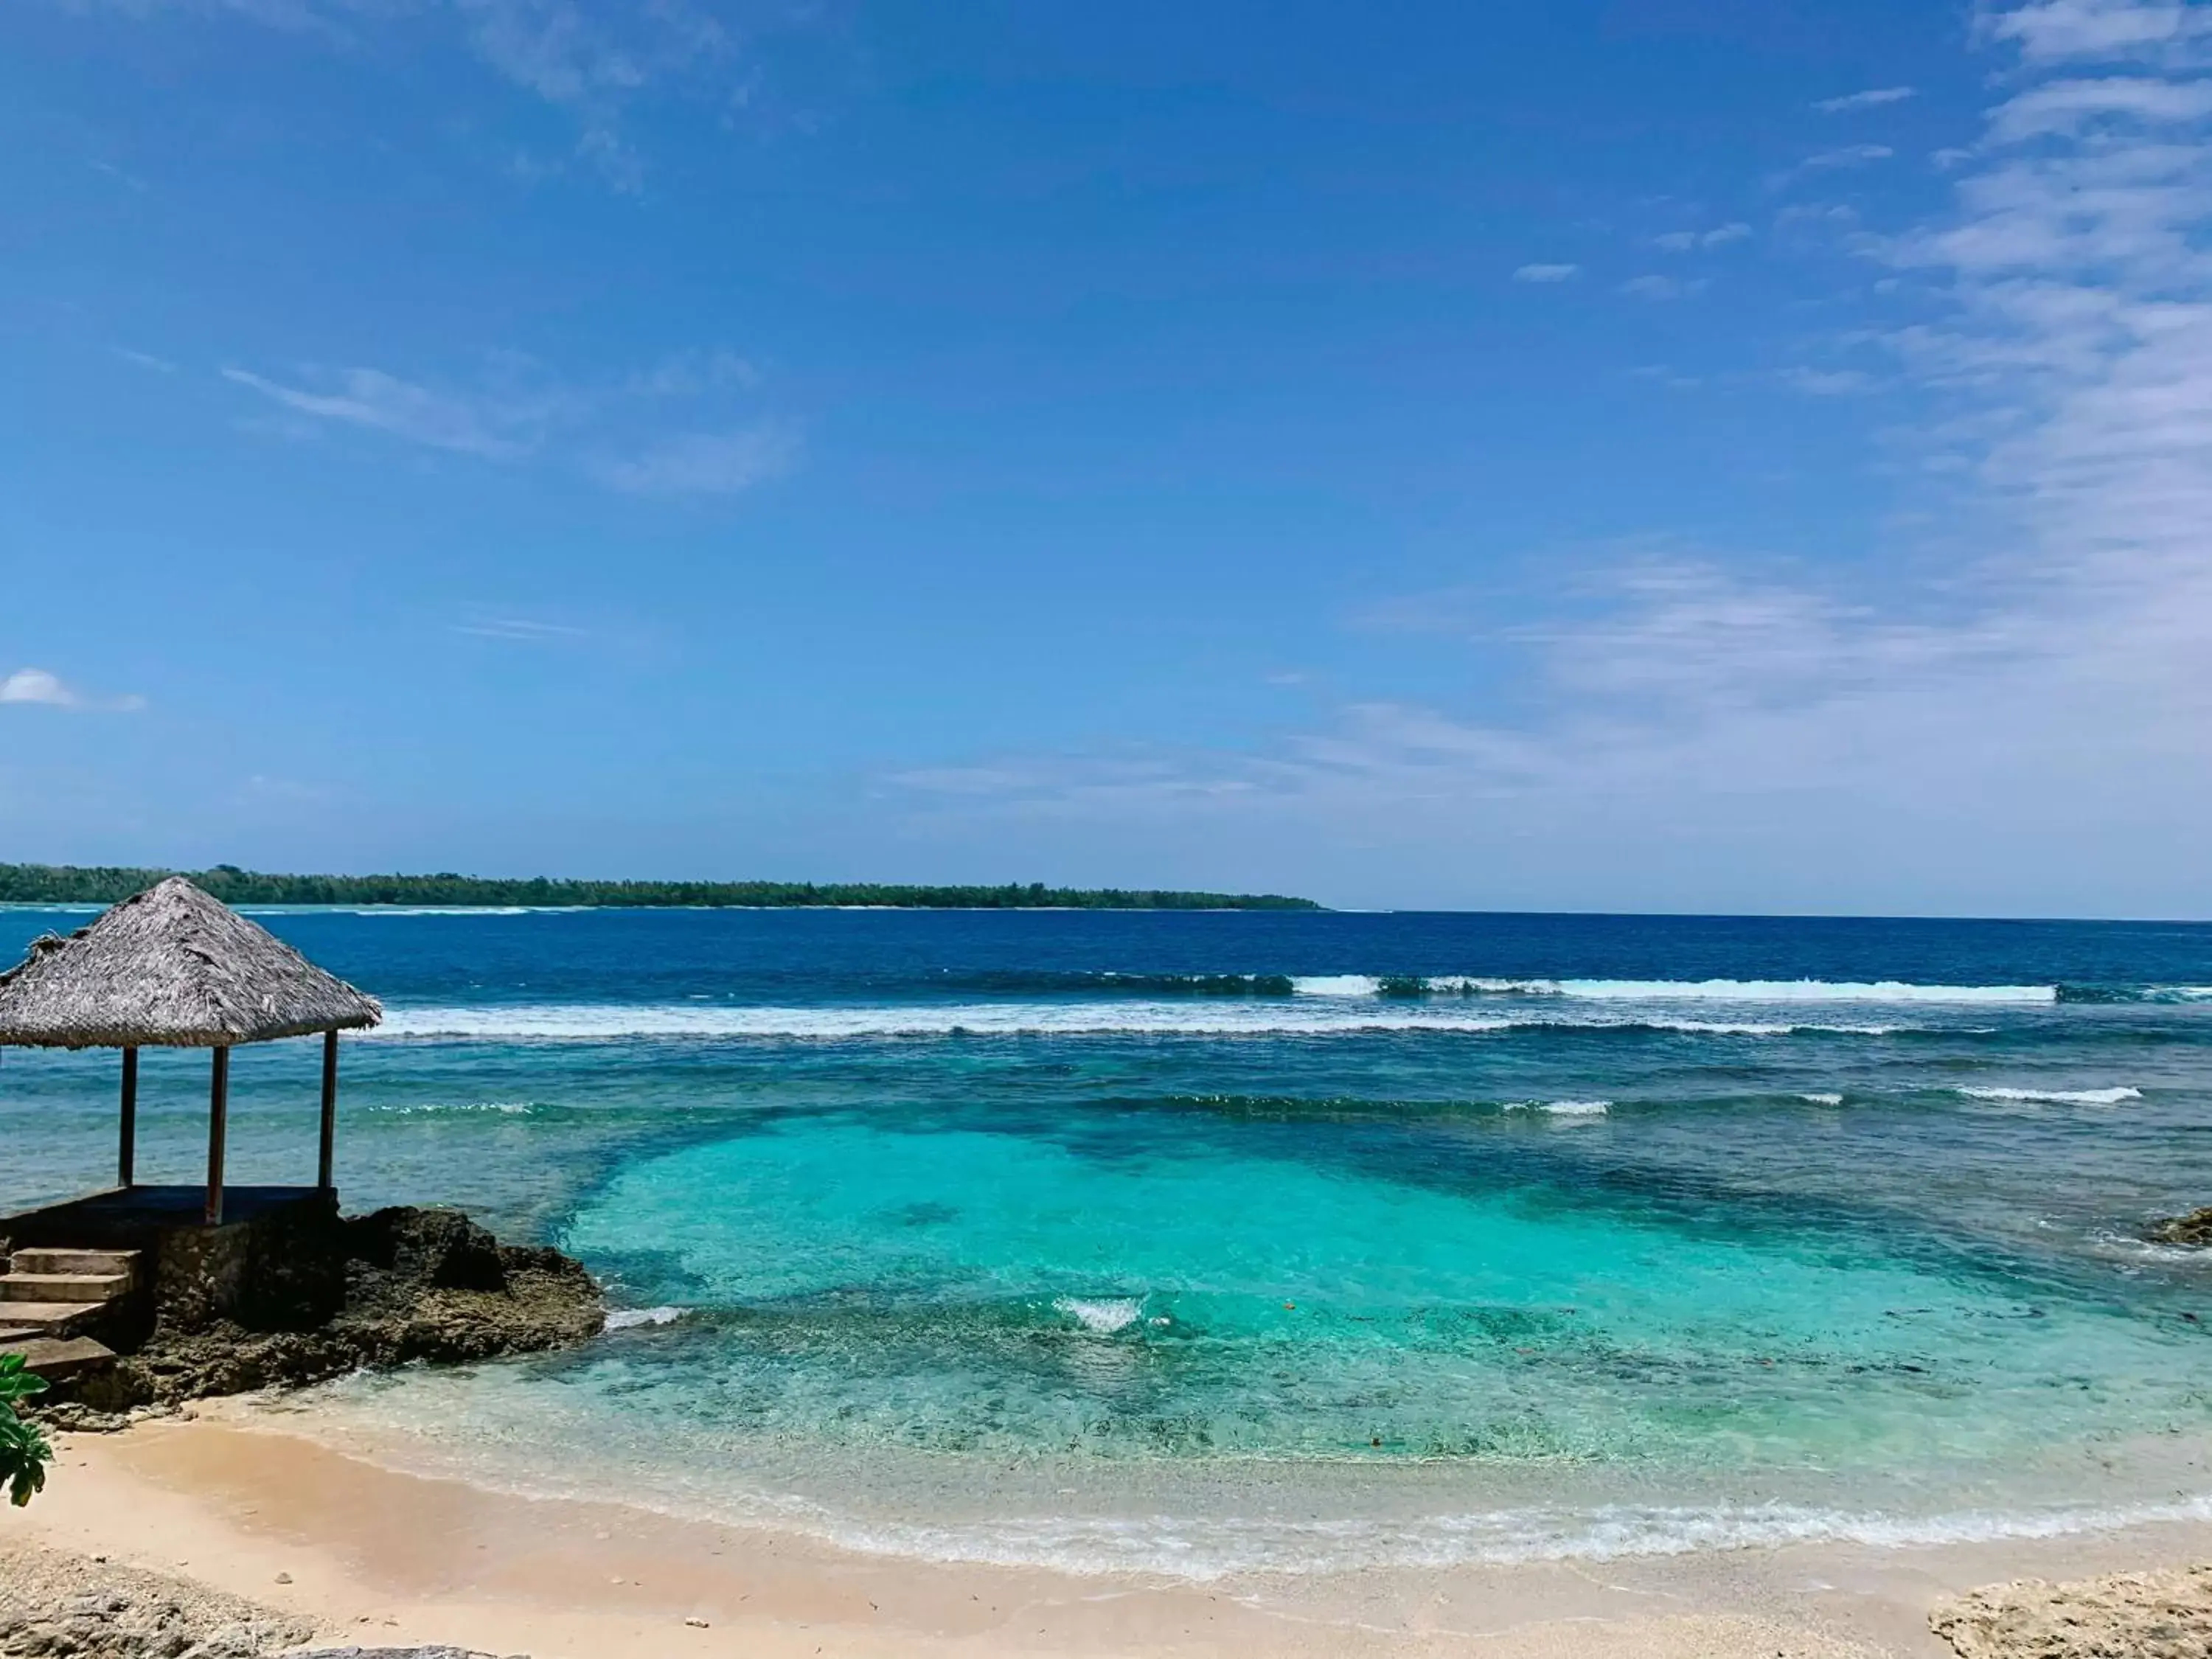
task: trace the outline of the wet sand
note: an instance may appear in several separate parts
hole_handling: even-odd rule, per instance
[[[1927,1619],[1948,1595],[2024,1576],[2065,1579],[2212,1559],[2212,1528],[2196,1522],[2059,1540],[1895,1550],[1821,1546],[1542,1565],[1256,1577],[1202,1584],[866,1556],[789,1534],[672,1518],[618,1504],[528,1498],[386,1469],[306,1437],[215,1412],[198,1420],[150,1421],[117,1436],[65,1436],[49,1489],[29,1510],[0,1515],[0,1538],[106,1555],[303,1615],[331,1637],[365,1644],[447,1643],[542,1659],[821,1656],[1234,1655],[1242,1659],[1464,1655],[1489,1659],[1826,1659],[1863,1655],[1947,1656]]]

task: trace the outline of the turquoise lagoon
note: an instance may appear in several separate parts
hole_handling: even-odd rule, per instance
[[[2211,1268],[2139,1238],[2147,1219],[2212,1200],[2212,929],[2185,927],[1520,917],[644,913],[414,915],[289,912],[264,919],[392,1005],[386,1032],[349,1045],[341,1170],[351,1204],[441,1197],[579,1253],[612,1287],[619,1328],[582,1352],[455,1371],[353,1380],[283,1407],[392,1462],[538,1492],[611,1492],[679,1512],[794,1527],[873,1550],[1181,1573],[1665,1551],[1804,1537],[1889,1541],[2045,1532],[2211,1512]],[[0,1063],[1,1201],[64,1191],[99,1170],[110,1131],[108,1079],[97,1060],[15,1054]],[[239,1178],[281,1178],[312,1151],[311,1065],[279,1045],[238,1066]],[[161,1055],[148,1063],[145,1163],[185,1177],[196,1155],[197,1073]],[[26,938],[52,916],[0,916]]]

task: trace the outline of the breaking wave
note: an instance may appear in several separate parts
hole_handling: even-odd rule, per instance
[[[2112,1105],[2142,1098],[2141,1090],[2126,1086],[2086,1090],[2048,1090],[1996,1086],[1961,1086],[1954,1091],[1970,1098],[1990,1101],[2085,1105]]]
[[[1455,1005],[1408,1004],[1315,998],[1269,1002],[997,1003],[805,1007],[700,1004],[609,1005],[565,1004],[391,1008],[372,1038],[449,1038],[485,1040],[744,1039],[831,1040],[981,1036],[1316,1036],[1399,1032],[1484,1034],[1552,1029],[1666,1032],[1727,1036],[1774,1037],[1817,1033],[1880,1036],[1901,1029],[1893,1024],[1840,1022],[1741,1021],[1475,1011]]]
[[[656,1327],[672,1324],[684,1317],[689,1310],[673,1306],[658,1306],[653,1308],[613,1310],[605,1314],[603,1328],[609,1332],[645,1327]]]
[[[1750,981],[1570,980],[1496,978],[1475,976],[1382,976],[1347,975],[1294,977],[1292,986],[1301,994],[1337,996],[1516,996],[1627,1002],[1716,1001],[1775,1004],[1823,1003],[2047,1005],[2061,1000],[2058,987],[2024,985],[1961,986],[1912,984],[1902,981]]]

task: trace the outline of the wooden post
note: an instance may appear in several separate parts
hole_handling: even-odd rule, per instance
[[[322,1080],[319,1157],[318,1188],[326,1194],[333,1190],[334,1152],[338,1067],[338,1031],[334,1029],[325,1033]]]
[[[211,1226],[222,1224],[223,1211],[223,1174],[225,1144],[229,1051],[226,1045],[212,1048],[208,1184],[204,1217],[206,1224]]]
[[[135,1123],[137,1090],[138,1052],[136,1047],[123,1048],[122,1058],[118,1186],[127,1190],[135,1184]]]

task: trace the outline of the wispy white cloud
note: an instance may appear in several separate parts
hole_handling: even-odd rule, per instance
[[[2063,80],[2039,87],[2014,97],[1995,112],[1986,136],[1986,146],[2002,147],[2046,135],[2080,136],[2086,128],[2101,122],[2164,124],[2197,121],[2212,113],[2212,83],[2133,76]]]
[[[133,712],[144,708],[144,700],[140,696],[99,697],[88,696],[49,671],[28,666],[16,670],[0,682],[0,704],[35,705],[75,711]]]
[[[675,398],[696,396],[720,390],[756,387],[763,379],[759,368],[750,360],[725,348],[708,350],[686,350],[672,355],[648,370],[631,376],[624,386],[632,394],[650,398]]]
[[[1878,384],[1874,376],[1862,370],[1848,368],[1826,370],[1800,367],[1786,371],[1782,377],[1785,384],[1808,395],[1820,397],[1851,396],[1874,391]]]
[[[494,460],[516,460],[537,452],[553,424],[571,410],[574,402],[556,392],[520,396],[433,388],[369,368],[307,372],[307,384],[286,384],[234,366],[221,371],[225,379],[255,390],[288,410],[315,419],[376,430],[421,446]]]
[[[736,495],[789,471],[800,447],[796,434],[781,425],[763,423],[722,433],[686,433],[662,439],[634,455],[599,459],[592,466],[593,476],[610,488],[635,495],[664,497]]]
[[[1849,94],[1819,100],[1812,107],[1824,113],[1839,113],[1895,104],[1917,96],[1917,89],[1910,86],[1893,86],[1869,89]]]
[[[1620,285],[1620,292],[1630,296],[1656,301],[1674,301],[1694,296],[1709,286],[1705,279],[1683,279],[1659,274],[1648,274],[1628,280]]]
[[[1680,252],[1719,246],[1750,239],[1754,234],[1748,224],[1738,222],[1729,223],[1702,232],[1686,229],[1665,234],[1653,238],[1653,245],[1664,251]]]
[[[47,671],[27,666],[12,672],[0,685],[0,703],[40,704],[64,708],[80,707],[83,699],[57,676]]]
[[[1522,264],[1513,272],[1514,281],[1529,283],[1556,283],[1571,280],[1579,274],[1581,268],[1578,264],[1564,263]]]
[[[748,362],[727,351],[678,353],[649,370],[593,387],[568,382],[529,360],[512,356],[494,359],[476,386],[428,385],[369,368],[301,370],[283,380],[234,366],[222,371],[224,379],[256,392],[283,411],[278,437],[311,436],[328,424],[373,432],[410,445],[498,464],[539,460],[569,467],[607,487],[636,495],[734,494],[790,467],[798,454],[798,438],[787,426],[763,420],[714,430],[666,429],[679,404],[691,404],[690,419],[725,409],[756,386],[759,376]]]
[[[121,346],[112,346],[108,349],[118,359],[150,372],[168,374],[176,373],[179,366],[173,362],[152,354]]]
[[[2018,7],[1987,7],[1982,13],[1982,27],[1990,36],[2014,45],[2029,65],[2136,58],[2156,59],[2170,68],[2197,67],[2197,50],[2212,38],[2212,12],[2187,0],[2045,0]]]
[[[1892,158],[1896,152],[1889,146],[1869,143],[1838,147],[1808,156],[1799,164],[1801,170],[1821,170],[1858,167]]]
[[[418,19],[443,17],[481,63],[513,85],[567,112],[576,125],[575,155],[619,189],[635,188],[642,178],[642,165],[625,136],[625,118],[631,105],[655,91],[697,92],[733,108],[743,103],[754,71],[744,49],[748,36],[725,17],[722,0],[58,0],[67,8],[143,16],[162,12],[236,20],[308,36],[331,48],[349,50]],[[766,16],[787,25],[804,17],[805,7],[793,7]]]
[[[586,631],[581,628],[512,615],[493,615],[452,625],[452,631],[464,635],[531,644],[556,644],[586,638]]]

